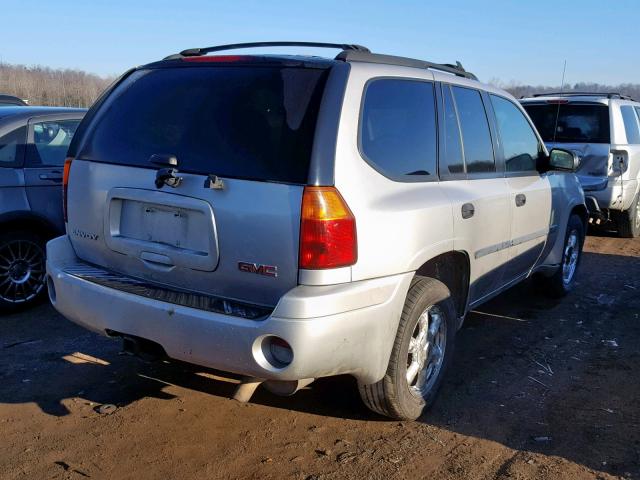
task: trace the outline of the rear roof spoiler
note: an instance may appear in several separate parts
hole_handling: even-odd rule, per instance
[[[214,52],[239,49],[262,47],[306,47],[340,49],[341,51],[334,59],[348,62],[363,62],[411,67],[437,70],[473,80],[477,80],[476,76],[463,68],[460,62],[453,64],[443,64],[403,57],[373,53],[366,47],[356,44],[348,44],[313,42],[281,41],[274,41],[270,42],[260,42],[229,44],[209,47],[187,49],[175,54],[165,57],[164,60],[174,60],[189,57],[195,57]]]

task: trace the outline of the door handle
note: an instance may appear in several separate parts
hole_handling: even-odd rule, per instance
[[[62,176],[56,175],[40,174],[39,177],[40,180],[44,180],[54,182],[62,182]]]
[[[467,219],[472,218],[475,212],[475,208],[473,204],[471,203],[465,203],[464,205],[463,203],[461,210],[462,217],[463,219]]]
[[[526,203],[526,196],[523,194],[517,194],[515,198],[515,203],[517,207],[520,207],[525,205]]]

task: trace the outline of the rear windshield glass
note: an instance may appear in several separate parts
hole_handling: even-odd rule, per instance
[[[583,104],[571,103],[567,104],[523,105],[534,123],[542,138],[546,142],[573,143],[610,143],[609,110],[607,105]],[[554,139],[554,128],[557,123],[556,134]]]
[[[117,87],[98,113],[76,158],[131,166],[154,167],[148,160],[155,154],[177,156],[179,171],[210,174],[228,177],[291,183],[306,183],[318,109],[328,70],[321,69],[297,68],[277,66],[217,66],[149,69],[135,72]]]

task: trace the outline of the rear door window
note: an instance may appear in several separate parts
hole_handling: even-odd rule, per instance
[[[306,183],[318,111],[328,73],[328,69],[275,66],[209,66],[145,69],[134,72],[119,85],[102,106],[89,129],[78,153],[80,159],[151,168],[149,160],[153,154],[171,154],[177,157],[180,171],[254,180],[293,183]]]
[[[543,151],[542,147],[530,124],[519,108],[507,99],[496,95],[490,95],[497,122],[498,129],[505,161],[505,171],[510,172],[535,172],[538,158]]]
[[[443,85],[442,90],[443,94],[444,116],[442,130],[443,140],[440,155],[440,176],[445,177],[449,175],[454,176],[464,174],[464,160],[462,146],[461,134],[452,93],[449,85]]]
[[[610,143],[609,106],[602,104],[587,104],[569,103],[563,104],[551,103],[549,104],[525,104],[524,107],[545,142],[570,143]],[[554,126],[556,131],[554,136]]]
[[[72,138],[79,124],[80,120],[63,120],[43,121],[32,124],[33,139],[33,143],[28,146],[27,153],[27,166],[33,167],[48,166],[63,166],[67,151]]]
[[[26,127],[22,126],[9,132],[0,137],[0,167],[16,167],[22,165],[24,150],[24,146],[26,139]]]
[[[463,141],[465,162],[467,174],[495,172],[495,162],[491,136],[486,113],[480,92],[478,90],[456,86],[452,87],[461,128]]]
[[[436,164],[437,160],[437,142],[434,86],[433,82],[398,79],[377,79],[370,82],[366,87],[360,125],[360,141],[362,153],[367,161],[383,174],[391,178],[400,180],[437,178]]]
[[[627,105],[620,107],[621,112],[625,129],[627,141],[628,144],[640,144],[640,132],[638,123],[638,119],[635,113],[633,106]]]

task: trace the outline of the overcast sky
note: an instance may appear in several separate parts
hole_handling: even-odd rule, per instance
[[[80,69],[103,75],[116,75],[133,66],[149,62],[189,47],[262,40],[293,40],[360,43],[374,51],[450,63],[458,60],[482,80],[553,85],[560,85],[563,63],[567,59],[567,82],[587,81],[612,84],[640,82],[640,0],[610,0],[606,2],[593,0],[477,1],[460,0],[418,1],[374,1],[324,0],[315,2],[293,1],[116,0],[50,1],[0,0],[0,62]],[[310,51],[315,54],[336,54],[331,51]]]

